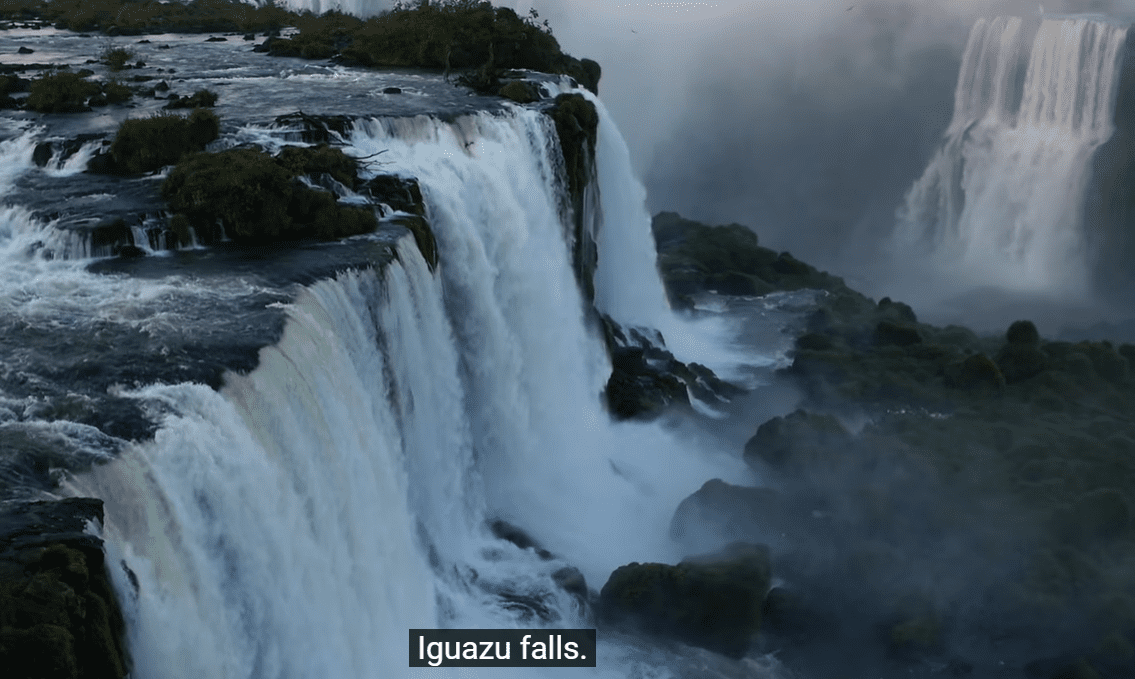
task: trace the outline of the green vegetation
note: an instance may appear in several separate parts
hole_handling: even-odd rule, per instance
[[[123,48],[107,47],[101,55],[101,61],[108,66],[111,71],[119,71],[124,69],[129,61],[135,56],[134,52],[128,49]]]
[[[660,266],[669,293],[682,301],[703,290],[727,288],[721,273],[736,277],[742,295],[809,288],[826,290],[799,330],[792,366],[780,375],[803,393],[803,410],[759,424],[744,450],[744,459],[763,477],[774,477],[782,496],[754,499],[752,489],[733,489],[713,503],[721,526],[759,516],[750,533],[733,533],[738,540],[785,532],[787,545],[823,544],[804,553],[784,577],[835,601],[810,600],[825,615],[840,616],[840,606],[860,611],[863,625],[878,624],[888,653],[910,659],[936,656],[950,640],[947,628],[977,630],[981,620],[1003,620],[1014,635],[1035,640],[1062,638],[1065,620],[1075,618],[1077,639],[1053,647],[1054,654],[1105,647],[1122,656],[1135,630],[1135,442],[1135,346],[1098,341],[1067,342],[1044,339],[1031,321],[1017,320],[1000,336],[983,337],[956,325],[943,328],[919,322],[910,306],[885,298],[876,303],[832,277],[758,245],[756,237],[742,226],[710,227],[663,212],[653,220]],[[903,597],[932,594],[925,607],[902,608]],[[694,512],[680,513],[683,531],[697,531]],[[944,602],[976,601],[973,611],[957,611]],[[853,434],[832,413],[863,425]],[[836,580],[844,583],[834,595],[821,587]],[[1091,655],[1091,663],[1107,667],[1104,655]],[[934,582],[934,587],[922,592],[915,582]],[[698,502],[710,507],[711,494],[704,492]]]
[[[192,33],[196,32],[269,31],[295,23],[289,20],[296,15],[270,3],[256,6],[237,0],[193,0],[187,3],[175,2],[166,3],[155,0],[5,0],[0,9],[0,18],[14,20],[37,18],[53,22],[57,28],[81,32],[101,31],[109,35],[133,35],[168,32]]]
[[[175,163],[186,155],[204,150],[205,146],[218,137],[220,126],[216,114],[204,109],[196,109],[187,117],[169,114],[142,119],[133,119],[123,122],[110,149],[110,155],[119,170],[132,174],[150,172]]]
[[[369,232],[378,226],[371,207],[340,206],[331,192],[310,187],[297,179],[301,175],[316,175],[324,172],[352,187],[357,180],[357,162],[336,149],[325,146],[311,148],[289,148],[275,158],[258,149],[238,148],[215,153],[191,155],[177,165],[162,186],[162,193],[175,213],[179,229],[191,224],[199,233],[207,233],[219,220],[228,237],[238,242],[255,244],[275,243],[281,240],[307,238],[332,239]]]
[[[88,111],[87,99],[99,91],[99,86],[73,73],[64,72],[42,77],[31,82],[30,87],[30,94],[26,102],[27,108],[40,113],[70,113]]]
[[[204,89],[196,91],[193,95],[186,97],[181,97],[176,94],[170,97],[170,101],[166,104],[165,109],[214,107],[219,95],[211,91]]]
[[[270,55],[325,59],[339,54],[347,63],[376,67],[417,67],[453,70],[483,69],[485,78],[473,81],[496,84],[496,73],[503,69],[527,69],[568,75],[595,92],[601,73],[597,62],[572,58],[562,52],[546,20],[540,23],[535,10],[523,18],[510,8],[495,8],[486,0],[419,0],[400,4],[390,11],[364,20],[331,10],[321,15],[290,12],[269,2],[254,7],[240,0],[193,0],[187,3],[150,0],[6,0],[0,8],[0,19],[22,19],[39,18],[54,22],[57,27],[80,32],[101,31],[109,35],[132,35],[167,32],[268,32],[292,25],[301,31],[289,39],[271,39],[265,46]],[[103,56],[108,65],[126,62],[127,58]]]

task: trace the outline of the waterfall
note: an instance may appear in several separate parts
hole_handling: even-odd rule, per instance
[[[108,552],[125,604],[136,677],[364,677],[408,675],[405,636],[410,627],[588,627],[571,597],[556,586],[551,574],[566,565],[577,566],[596,589],[615,567],[633,561],[675,561],[681,557],[666,531],[675,506],[709,477],[743,480],[748,472],[734,454],[706,452],[658,424],[613,424],[599,398],[610,367],[601,338],[587,324],[565,237],[566,204],[554,129],[545,114],[514,106],[504,113],[466,115],[449,122],[426,116],[357,120],[346,149],[351,155],[381,157],[381,170],[418,178],[442,259],[432,273],[409,236],[400,239],[395,260],[381,268],[349,271],[306,287],[286,307],[288,319],[281,341],[262,350],[258,367],[247,375],[230,374],[219,393],[197,384],[158,384],[121,391],[149,408],[162,424],[152,441],[130,445],[117,459],[75,482],[74,491],[106,500]],[[600,639],[600,666],[591,675],[623,676],[646,663],[652,676],[668,676],[667,664]],[[499,518],[527,531],[558,557],[549,561],[491,535],[486,524]]]
[[[1027,52],[1021,54],[1025,40],[1021,18],[979,19],[971,30],[958,79],[953,116],[941,148],[909,192],[898,214],[898,240],[901,257],[929,249],[940,269],[975,285],[989,285],[1010,290],[1074,294],[1086,292],[1088,267],[1083,209],[1092,153],[1111,136],[1121,50],[1126,37],[1126,27],[1088,18],[1048,18],[1041,23]]]

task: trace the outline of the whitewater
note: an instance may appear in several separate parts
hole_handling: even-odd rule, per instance
[[[126,616],[134,677],[366,677],[446,675],[449,670],[407,668],[406,630],[439,627],[594,627],[584,605],[556,583],[564,569],[577,568],[596,591],[615,567],[634,561],[676,562],[684,556],[667,535],[676,505],[711,477],[744,484],[753,480],[738,456],[663,423],[612,423],[601,400],[610,365],[597,323],[591,322],[569,259],[570,216],[558,143],[550,119],[536,111],[510,105],[505,112],[461,115],[448,122],[429,116],[356,119],[343,150],[360,158],[382,151],[379,171],[418,178],[439,245],[440,265],[432,272],[409,235],[399,238],[391,262],[349,269],[301,288],[287,299],[250,288],[240,275],[209,282],[174,276],[156,279],[91,273],[91,248],[84,238],[16,205],[4,209],[1,233],[8,315],[51,322],[124,324],[154,336],[195,323],[191,307],[254,297],[287,317],[280,340],[262,349],[254,371],[227,373],[221,390],[188,381],[116,385],[111,396],[139,403],[158,426],[152,440],[130,443],[56,420],[51,437],[71,437],[77,461],[99,461],[90,472],[66,480],[64,492],[104,499],[107,560]],[[654,265],[653,241],[625,144],[602,107],[596,162],[602,229],[596,305],[623,324],[659,327],[685,354],[704,350],[703,362],[726,370],[745,357],[728,343],[728,323],[683,321],[669,310]],[[596,670],[546,670],[548,676],[773,676],[775,660],[733,662],[704,651],[655,648],[647,642],[601,634]],[[34,168],[30,155],[43,130],[16,129],[2,147],[5,189]],[[555,556],[549,560],[491,534],[489,523],[500,519],[524,531]],[[90,149],[79,160],[47,167],[46,172],[77,173]],[[239,138],[271,136],[271,130],[244,127]],[[452,676],[496,676],[493,670],[453,670]]]

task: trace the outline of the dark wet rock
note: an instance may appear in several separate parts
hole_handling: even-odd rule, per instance
[[[709,404],[726,402],[744,390],[719,379],[710,369],[695,363],[686,364],[676,359],[665,347],[664,340],[657,331],[640,328],[623,328],[607,316],[602,316],[601,321],[612,364],[612,373],[606,385],[605,395],[609,411],[618,419],[652,419],[674,404],[688,404],[691,395]]]
[[[552,580],[566,592],[577,598],[582,603],[587,603],[589,596],[589,591],[584,576],[577,568],[568,566],[555,571],[552,575]]]
[[[1006,381],[996,363],[984,354],[976,354],[967,357],[963,360],[945,366],[944,373],[945,384],[953,388],[972,390],[992,390],[996,391],[1004,388]]]
[[[241,37],[245,41],[254,41],[256,37],[254,33],[246,33]]]
[[[1018,342],[1010,341],[996,354],[995,361],[1007,384],[1015,384],[1033,378],[1045,370],[1049,362],[1048,357],[1034,343]]]
[[[742,657],[760,627],[762,606],[771,581],[771,570],[768,547],[738,541],[718,552],[687,558],[676,566],[653,563],[634,563],[615,569],[600,592],[599,615],[611,623],[629,625],[648,633],[667,636],[732,657]]]
[[[798,642],[807,640],[826,631],[829,626],[820,613],[804,594],[790,587],[781,586],[770,589],[762,605],[761,614],[761,632]]]
[[[402,94],[402,89],[398,87],[387,87],[383,89],[383,94]]]
[[[115,248],[113,254],[116,256],[127,258],[145,257],[148,253],[143,249],[134,245],[122,245]]]
[[[413,236],[420,253],[425,260],[431,271],[435,270],[439,262],[439,252],[436,238],[429,224],[425,218],[417,215],[397,215],[389,219],[391,223],[407,228]]]
[[[671,303],[682,308],[692,306],[692,296],[706,291],[724,295],[761,296],[777,290],[797,290],[807,288],[822,290],[846,290],[842,280],[819,271],[796,259],[789,253],[775,251],[759,246],[756,234],[750,229],[738,224],[711,227],[683,218],[673,212],[661,212],[654,216],[652,226],[659,254],[658,263]]]
[[[9,502],[0,507],[0,661],[7,670],[25,676],[122,678],[127,674],[128,662],[124,641],[124,621],[108,576],[101,540],[85,532],[87,521],[103,521],[102,501],[91,498],[73,498],[51,502]]]
[[[206,42],[227,42],[227,38],[220,36],[213,36],[206,39]]]
[[[780,534],[789,518],[786,504],[782,495],[773,489],[737,486],[718,479],[710,479],[697,491],[682,501],[677,508],[670,524],[670,537],[679,543],[698,546],[708,542],[758,541],[771,534]]]
[[[922,339],[916,327],[908,325],[885,320],[877,324],[875,330],[875,343],[879,345],[889,345],[906,346],[921,343]]]
[[[377,221],[372,208],[339,204],[336,198],[333,182],[329,188],[311,186],[298,179],[303,174],[319,182],[321,177],[350,186],[357,181],[357,162],[336,149],[322,146],[304,149],[289,146],[275,158],[258,149],[238,148],[211,154],[196,154],[178,163],[162,186],[162,192],[175,214],[183,214],[199,235],[211,237],[213,224],[222,223],[226,234],[236,242],[251,244],[310,238],[327,240],[365,233],[376,229]]]
[[[590,225],[584,223],[585,207],[588,186],[595,180],[595,170],[593,162],[598,126],[598,114],[593,104],[579,94],[562,94],[557,96],[548,112],[555,125],[565,165],[574,219],[572,238],[573,267],[586,300],[592,300],[594,296],[593,274],[597,263],[597,249],[595,245],[595,235]]]
[[[829,467],[833,458],[847,451],[851,444],[851,436],[835,417],[798,410],[784,417],[775,417],[762,424],[745,445],[744,458],[751,463],[762,462],[774,468],[783,470],[800,471],[813,467]]]
[[[1009,327],[1006,333],[1006,340],[1009,344],[1031,346],[1038,346],[1040,339],[1036,326],[1031,321],[1023,320],[1019,320],[1012,323]]]
[[[349,132],[352,122],[348,116],[334,115],[309,115],[299,110],[293,113],[281,115],[275,118],[275,124],[283,126],[290,126],[298,124],[302,127],[301,140],[307,143],[330,143],[336,141],[337,136],[341,137]]]
[[[32,158],[34,163],[40,167],[44,167],[54,154],[54,149],[52,144],[48,142],[42,142],[37,144],[33,152]]]
[[[34,50],[29,48],[25,46],[21,46],[17,51],[18,54],[30,54],[34,53]]]
[[[395,211],[403,212],[424,217],[425,213],[425,206],[418,181],[414,178],[395,175],[378,175],[372,179],[368,180],[363,189],[376,201],[386,205]]]
[[[538,542],[530,536],[524,530],[501,519],[497,519],[489,522],[489,528],[493,535],[500,539],[511,543],[521,549],[532,549],[541,559],[548,560],[554,558],[552,554],[540,546]]]
[[[542,98],[539,87],[536,83],[525,81],[511,81],[502,86],[499,91],[499,95],[506,98],[521,104],[528,104],[538,101]]]
[[[218,97],[216,93],[203,89],[197,91],[191,96],[184,97],[174,94],[169,97],[169,102],[162,108],[169,109],[214,107]]]

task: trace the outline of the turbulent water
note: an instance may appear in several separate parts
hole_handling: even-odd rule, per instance
[[[94,258],[86,233],[74,227],[83,205],[116,202],[114,191],[144,186],[155,178],[129,180],[111,189],[79,173],[95,145],[38,169],[31,153],[50,133],[28,121],[10,121],[1,150],[5,201],[0,228],[6,342],[0,437],[71,454],[60,466],[110,461],[65,482],[65,491],[105,499],[107,553],[124,607],[135,677],[378,677],[407,675],[406,629],[438,627],[593,627],[584,607],[556,584],[552,573],[571,565],[597,590],[614,568],[632,561],[675,562],[683,556],[667,534],[676,505],[709,478],[751,481],[737,453],[665,424],[613,424],[600,397],[611,367],[573,273],[567,236],[571,223],[560,152],[548,117],[517,105],[471,113],[465,100],[455,116],[362,116],[343,140],[346,153],[375,159],[369,170],[418,178],[442,259],[431,272],[411,238],[390,231],[337,244],[268,253],[194,249],[125,261]],[[601,108],[594,221],[603,225],[597,286],[602,310],[623,322],[661,327],[683,351],[727,372],[743,363],[769,365],[774,358],[729,348],[727,322],[684,322],[669,311],[655,268],[650,224],[622,137]],[[775,659],[731,661],[704,651],[662,648],[613,634],[600,636],[598,668],[567,673],[595,676],[776,676]],[[289,61],[278,79],[259,64],[268,57],[232,55],[228,76],[203,63],[204,80],[238,93],[260,86],[271,100],[298,79]],[[373,77],[317,67],[301,74],[305,111],[316,113],[320,98],[355,89],[374,97]],[[217,145],[295,143],[242,102],[218,113],[236,118]],[[500,518],[530,534],[556,557],[549,561],[492,535],[488,523]],[[242,361],[224,352],[230,343],[257,354],[248,368],[225,373],[219,390],[202,384],[207,367]],[[427,106],[435,83],[402,74],[412,84],[404,107]],[[136,415],[113,436],[85,423],[119,411]],[[40,189],[65,185],[70,193],[45,199]],[[335,275],[320,274],[336,256],[344,264]],[[60,217],[49,219],[38,202],[53,202]]]
[[[1112,135],[1118,73],[1128,28],[1099,19],[1079,17],[1045,19],[1030,39],[1030,25],[1016,16],[978,20],[971,32],[958,78],[953,115],[943,146],[910,191],[899,214],[899,235],[904,244],[901,256],[919,258],[929,250],[942,271],[976,286],[987,285],[1006,290],[1086,294],[1089,262],[1083,221],[1084,199],[1092,153]]]

